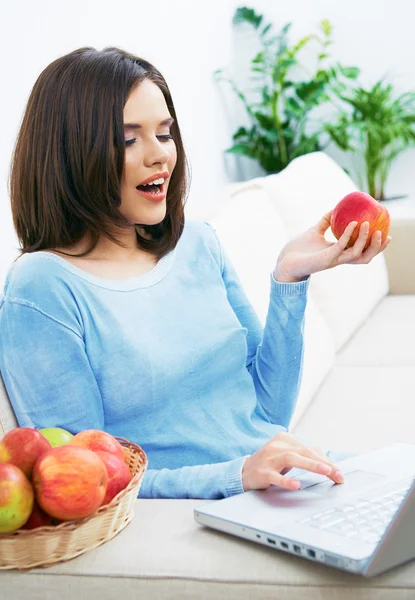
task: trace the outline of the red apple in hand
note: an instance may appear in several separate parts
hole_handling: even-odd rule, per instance
[[[106,492],[108,476],[105,465],[99,456],[94,452],[88,449],[68,444],[53,448],[39,458],[35,465],[32,478],[37,501],[42,509],[51,516],[64,521],[86,517],[93,513],[101,504]]]
[[[358,223],[354,230],[349,242],[347,248],[351,247],[355,242],[359,234],[360,225],[365,221],[369,221],[369,234],[365,245],[364,250],[370,245],[371,237],[374,232],[378,230],[382,231],[382,243],[384,243],[388,235],[390,224],[390,216],[388,210],[379,202],[373,198],[368,194],[358,191],[347,195],[337,204],[332,213],[331,220],[331,228],[335,237],[339,239],[350,222],[355,221]]]
[[[51,445],[37,429],[25,427],[18,427],[11,430],[4,435],[0,442],[0,463],[4,462],[13,464],[21,469],[29,479],[30,478],[36,461],[43,453],[51,449]]]
[[[69,442],[71,445],[75,445],[87,448],[94,451],[103,451],[108,452],[120,457],[123,460],[125,460],[125,456],[122,445],[111,435],[105,431],[97,430],[84,430],[75,435]]]
[[[31,483],[21,469],[14,465],[9,463],[0,463],[0,533],[7,533],[12,532],[20,528],[28,519],[31,513],[34,501],[34,492]]]
[[[108,480],[106,493],[102,503],[102,505],[107,504],[122,490],[128,485],[132,478],[131,473],[124,459],[121,459],[120,457],[105,451],[96,451],[96,453],[103,461],[107,469],[108,475]]]

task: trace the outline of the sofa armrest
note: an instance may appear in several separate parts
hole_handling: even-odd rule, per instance
[[[415,294],[415,218],[408,218],[406,219],[395,219],[391,221],[390,234],[393,239],[384,253],[389,276],[390,294]]]

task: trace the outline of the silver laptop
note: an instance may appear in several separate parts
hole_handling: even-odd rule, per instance
[[[211,501],[194,509],[195,520],[200,524],[323,564],[370,577],[415,558],[415,445],[399,443],[384,447],[372,452],[343,460],[337,463],[344,475],[345,484],[335,484],[326,477],[302,470],[296,479],[301,480],[301,490],[292,491],[273,486],[265,490],[250,491],[227,498]]]

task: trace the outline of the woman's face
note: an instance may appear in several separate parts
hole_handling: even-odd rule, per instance
[[[149,80],[145,80],[132,91],[125,105],[123,114],[124,120],[124,129],[126,144],[124,169],[121,184],[121,212],[131,224],[152,225],[158,224],[164,219],[166,212],[166,197],[171,175],[176,163],[177,156],[175,143],[170,135],[172,120],[163,95],[158,86]],[[143,188],[136,188],[154,175],[165,180],[155,185],[148,185]]]

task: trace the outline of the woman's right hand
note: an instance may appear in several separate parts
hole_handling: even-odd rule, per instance
[[[300,489],[300,481],[283,476],[292,468],[298,468],[325,475],[336,483],[344,483],[344,478],[340,471],[321,450],[304,445],[287,432],[280,432],[252,455],[246,458],[244,464],[242,472],[242,481],[245,492],[256,489],[267,489],[271,484],[290,490]]]

